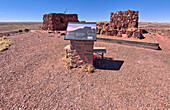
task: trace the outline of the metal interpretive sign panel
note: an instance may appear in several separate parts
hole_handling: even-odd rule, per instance
[[[65,36],[65,38],[63,39],[68,40],[88,40],[95,41],[96,39],[96,23],[90,23],[92,22],[88,23],[83,23],[73,22],[69,22],[67,28]]]

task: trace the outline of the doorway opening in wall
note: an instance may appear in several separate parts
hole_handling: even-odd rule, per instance
[[[60,23],[64,23],[63,18],[60,18]]]

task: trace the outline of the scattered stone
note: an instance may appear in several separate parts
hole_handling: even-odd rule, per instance
[[[21,30],[17,31],[20,32],[24,32]]]
[[[47,36],[50,37],[55,37],[53,35],[49,35],[51,36]]]
[[[30,30],[29,29],[25,29],[24,32],[29,32]]]
[[[61,33],[60,35],[65,35],[65,33]]]
[[[87,23],[85,21],[81,21],[81,23]]]

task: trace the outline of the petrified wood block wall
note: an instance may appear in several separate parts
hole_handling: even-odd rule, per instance
[[[70,44],[71,52],[71,63],[74,67],[78,66],[82,66],[84,64],[89,63],[87,64],[92,64],[93,66],[93,51],[94,41],[83,41],[71,40],[70,42],[71,46]]]
[[[55,30],[66,30],[68,22],[78,22],[78,15],[76,14],[67,14],[57,13],[59,14],[53,13],[49,13],[51,14],[47,14],[43,15],[43,25],[42,29],[45,30],[50,30],[54,31]]]
[[[111,13],[110,22],[110,26],[114,27],[112,28],[115,29],[119,29],[117,30],[132,28],[138,28],[138,11],[133,11],[130,10],[126,11],[120,11]]]
[[[133,11],[130,10],[126,11],[120,11],[111,13],[110,20],[110,21],[111,22],[107,23],[102,22],[97,24],[97,34],[107,35],[112,36],[125,37],[129,37],[142,38],[141,31],[142,30],[138,30],[138,13],[140,12],[136,11]]]

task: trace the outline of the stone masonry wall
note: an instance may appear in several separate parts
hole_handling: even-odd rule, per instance
[[[70,41],[71,47],[70,46],[71,50],[71,65],[72,63],[73,67],[82,66],[84,64],[89,63],[87,64],[92,64],[93,66],[93,49],[94,41],[80,41],[72,40]]]
[[[110,22],[111,27],[113,27],[113,29],[119,29],[117,30],[132,28],[138,28],[138,11],[133,11],[127,10],[129,11],[123,11],[115,12],[111,13]]]
[[[136,11],[133,11],[129,10],[127,11],[123,11],[115,12],[111,13],[110,20],[110,22],[108,23],[104,23],[102,22],[97,24],[97,34],[107,35],[111,36],[126,37],[132,37],[139,38],[143,37],[141,35],[141,30],[138,30],[138,13],[140,12]]]
[[[66,30],[68,22],[78,22],[78,15],[76,14],[67,14],[57,13],[59,14],[53,13],[49,13],[51,14],[47,14],[43,15],[43,25],[42,29],[45,30],[53,30],[51,31],[60,30]]]

